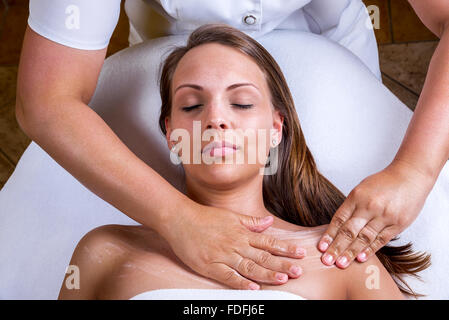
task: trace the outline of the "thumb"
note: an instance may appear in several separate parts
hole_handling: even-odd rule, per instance
[[[242,215],[240,219],[240,221],[245,227],[251,231],[256,232],[261,232],[265,230],[272,225],[274,220],[272,216],[267,216],[263,218],[251,216],[246,216]]]

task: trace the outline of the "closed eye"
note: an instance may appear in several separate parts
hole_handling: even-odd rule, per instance
[[[245,104],[247,105],[239,104],[232,104],[232,105],[242,109],[248,109],[254,106],[252,105],[254,104]],[[185,107],[183,107],[182,110],[188,112],[198,107],[203,106],[200,104],[191,106]]]
[[[238,104],[233,104],[233,105],[239,107],[237,108],[248,109],[252,107],[254,106],[251,104],[244,105]]]
[[[201,104],[197,104],[199,105],[195,105],[187,107],[183,107],[182,110],[188,112],[196,108],[197,107],[201,106]]]

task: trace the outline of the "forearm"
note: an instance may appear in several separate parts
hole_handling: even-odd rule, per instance
[[[18,119],[25,132],[55,160],[86,187],[100,197],[133,219],[158,231],[166,225],[165,221],[170,220],[170,214],[177,211],[176,207],[184,203],[188,198],[174,188],[164,179],[129,150],[103,120],[95,112],[82,102],[73,98],[66,98],[58,103],[52,102],[45,112],[21,112],[22,108],[18,108]]]
[[[407,162],[433,179],[436,179],[449,157],[449,28],[446,28],[441,37],[440,42],[435,52],[431,61],[425,83],[416,108],[400,148],[395,158],[397,160]]]

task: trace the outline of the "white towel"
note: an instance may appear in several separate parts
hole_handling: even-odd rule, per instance
[[[243,290],[221,289],[158,289],[144,292],[133,297],[129,300],[307,300],[304,298],[295,294],[287,292],[275,290]]]

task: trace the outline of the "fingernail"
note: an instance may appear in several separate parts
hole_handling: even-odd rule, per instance
[[[322,251],[326,251],[329,246],[327,242],[322,241],[319,246],[319,249]]]
[[[328,254],[325,254],[323,258],[326,263],[330,265],[333,264],[333,259],[332,255]]]
[[[349,260],[345,257],[347,256],[342,256],[338,258],[338,264],[343,267],[345,267],[347,265],[348,261]]]
[[[366,261],[367,255],[365,252],[363,252],[359,254],[357,258],[358,258],[358,260],[362,262]]]
[[[260,286],[254,283],[250,283],[249,285],[249,289],[252,290],[259,290],[260,287],[258,287]]]
[[[279,281],[283,282],[287,280],[288,278],[289,277],[285,274],[279,273],[276,274],[276,279]]]
[[[306,250],[303,248],[297,248],[296,251],[296,255],[301,256],[305,256],[306,254]]]
[[[271,216],[268,216],[264,218],[260,221],[263,223],[266,223],[271,222],[272,218]]]
[[[289,272],[296,276],[299,276],[301,273],[301,268],[297,266],[292,266],[289,271],[291,271]]]

